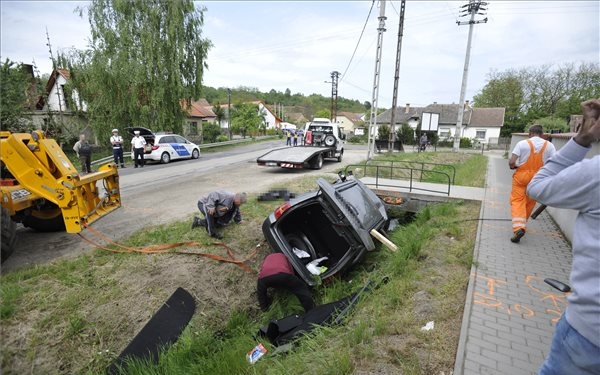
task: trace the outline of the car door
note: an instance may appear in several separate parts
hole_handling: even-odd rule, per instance
[[[371,236],[370,231],[382,227],[387,220],[387,216],[384,205],[374,192],[369,189],[359,180],[349,180],[342,183],[332,185],[320,177],[317,182],[327,202],[341,211],[348,220],[352,228],[356,233],[367,250],[373,250],[375,245]]]
[[[188,141],[184,137],[177,135],[173,135],[174,141],[172,145],[174,150],[177,154],[177,158],[191,158],[193,149],[193,144]]]

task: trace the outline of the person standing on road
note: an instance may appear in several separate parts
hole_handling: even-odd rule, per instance
[[[296,276],[292,267],[285,255],[281,253],[272,253],[267,256],[263,262],[258,278],[257,285],[257,297],[261,310],[266,311],[270,305],[271,301],[268,295],[268,288],[278,288],[287,290],[295,295],[299,300],[305,311],[312,309],[315,305],[313,298],[307,284],[303,282],[300,278]]]
[[[533,178],[527,188],[527,194],[545,205],[578,211],[573,231],[572,246],[573,259],[570,276],[570,282],[573,291],[567,298],[568,304],[556,327],[548,356],[538,371],[538,375],[569,374],[600,374],[600,155],[596,155],[590,159],[584,159],[592,144],[600,139],[600,99],[582,102],[583,122],[577,135],[566,143]]]
[[[92,149],[90,144],[85,138],[85,134],[80,134],[79,139],[74,145],[73,149],[77,155],[80,160],[81,164],[81,168],[83,173],[92,173],[91,164],[91,159]]]
[[[286,130],[286,146],[291,146],[291,132],[288,128],[288,130]]]
[[[419,151],[425,151],[427,146],[428,140],[427,134],[425,133],[424,132],[420,138],[419,144],[420,142],[420,147]]]
[[[298,133],[297,131],[293,133],[293,146],[297,146],[298,144]]]
[[[125,168],[123,154],[123,139],[118,133],[118,129],[112,129],[112,135],[110,139],[111,145],[112,145],[114,161],[115,165],[119,165],[120,161],[121,168]]]
[[[512,178],[512,188],[510,196],[513,235],[510,240],[514,243],[519,243],[521,238],[525,235],[527,222],[537,202],[526,194],[526,188],[532,178],[536,173],[555,152],[555,148],[553,144],[541,138],[543,134],[543,129],[541,125],[532,125],[529,129],[529,139],[519,141],[515,146],[509,161],[509,168],[515,171]]]
[[[134,131],[134,136],[131,141],[132,147],[132,156],[134,159],[134,168],[138,168],[138,165],[143,168],[144,164],[144,153],[146,142],[144,138],[140,135],[140,131]]]
[[[222,236],[217,232],[217,228],[219,228],[229,224],[232,219],[238,224],[242,222],[242,217],[240,211],[240,206],[248,201],[246,193],[233,193],[226,191],[221,190],[211,192],[207,196],[200,199],[197,204],[200,211],[206,218],[201,220],[198,216],[193,218],[192,229],[200,226],[204,226],[210,236],[222,240]]]

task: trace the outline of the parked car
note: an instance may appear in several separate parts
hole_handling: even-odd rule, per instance
[[[198,159],[200,155],[200,147],[182,136],[177,134],[161,132],[154,133],[149,129],[141,127],[129,127],[125,128],[132,137],[135,131],[140,131],[140,135],[144,137],[146,141],[146,146],[144,160],[159,161],[164,164],[168,164],[171,160],[184,159]]]
[[[317,179],[318,190],[300,195],[286,202],[269,215],[262,225],[263,234],[275,252],[281,252],[286,255],[296,272],[309,286],[317,285],[317,276],[323,280],[342,273],[363,260],[365,253],[374,249],[375,245],[370,233],[372,229],[380,229],[386,224],[387,216],[383,202],[367,187],[359,180],[351,179],[331,184],[321,178]]]

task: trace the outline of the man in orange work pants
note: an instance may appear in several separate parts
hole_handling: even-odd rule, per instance
[[[531,214],[536,203],[536,201],[526,195],[526,190],[527,186],[533,177],[543,165],[555,152],[555,148],[553,144],[543,139],[543,129],[541,125],[534,125],[529,128],[529,139],[519,141],[516,145],[509,160],[509,168],[515,170],[512,181],[512,188],[510,197],[513,235],[510,240],[515,243],[519,243],[521,238],[525,235],[527,220]]]

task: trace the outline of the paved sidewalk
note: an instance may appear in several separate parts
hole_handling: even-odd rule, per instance
[[[498,153],[489,153],[488,173],[474,253],[474,265],[471,272],[454,372],[455,375],[473,375],[492,374],[523,375],[535,374],[548,352],[556,321],[564,311],[566,300],[564,295],[543,282],[544,278],[554,278],[567,283],[571,265],[571,247],[546,211],[535,220],[529,220],[527,233],[518,244],[510,243],[511,230],[509,198],[512,174],[507,165],[507,160]],[[451,189],[460,191],[460,186]]]

